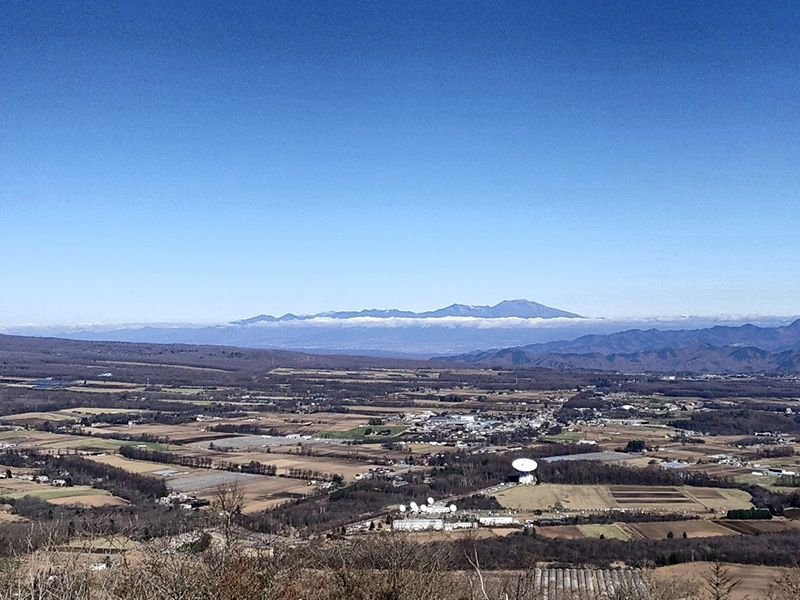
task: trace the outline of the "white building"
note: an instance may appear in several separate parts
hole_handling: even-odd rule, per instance
[[[514,518],[510,516],[480,516],[479,521],[480,525],[485,526],[505,526],[512,525],[516,522]]]
[[[392,529],[396,531],[413,531],[436,530],[442,530],[444,527],[444,523],[442,519],[403,519],[401,520],[396,520],[392,522]]]
[[[767,474],[775,476],[796,476],[798,472],[779,468],[767,468]]]
[[[460,529],[472,529],[477,527],[477,523],[473,522],[449,522],[444,524],[444,530],[448,531]]]
[[[449,505],[426,505],[424,511],[435,514],[443,514],[451,512]]]

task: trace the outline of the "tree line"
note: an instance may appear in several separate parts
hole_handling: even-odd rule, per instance
[[[688,418],[672,420],[668,424],[674,428],[703,432],[715,435],[750,435],[761,432],[800,433],[800,414],[793,415],[757,410],[751,410],[746,408],[739,410],[722,410],[706,412],[694,412]]]
[[[0,464],[13,467],[24,467],[35,468],[39,473],[47,475],[52,478],[57,477],[69,478],[74,484],[85,485],[106,490],[114,495],[138,504],[152,501],[169,493],[166,484],[163,479],[130,472],[121,468],[91,460],[72,454],[51,455],[29,450],[22,451],[10,449],[0,455]]]
[[[724,562],[777,566],[791,566],[797,564],[797,557],[800,552],[800,531],[792,530],[780,533],[765,533],[747,536],[747,543],[742,543],[741,536],[722,536],[706,538],[676,537],[668,539],[645,539],[624,541],[611,539],[583,538],[575,539],[551,538],[520,533],[466,542],[454,542],[456,551],[452,554],[460,559],[456,566],[467,570],[470,566],[464,557],[464,547],[473,543],[482,557],[482,563],[486,569],[513,569],[529,561],[542,561],[551,562],[558,566],[590,565],[600,567],[608,567],[617,562],[640,567],[651,565],[661,566],[695,561]],[[452,545],[443,542],[443,548],[453,549]]]

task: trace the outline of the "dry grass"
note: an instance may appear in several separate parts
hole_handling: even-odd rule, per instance
[[[0,505],[0,523],[19,522],[23,522],[27,520],[19,515],[15,515],[10,512],[10,505]]]
[[[603,509],[617,506],[611,495],[607,486],[565,485],[559,484],[542,484],[534,486],[516,486],[499,492],[493,495],[503,507],[521,510],[530,510],[556,508],[561,508],[569,510]]]
[[[236,464],[244,464],[254,460],[266,464],[276,465],[278,474],[286,474],[290,468],[303,469],[332,474],[340,474],[347,480],[353,480],[356,474],[367,472],[371,465],[360,461],[351,461],[344,459],[315,456],[304,456],[296,454],[273,452],[227,452],[220,454],[217,458]]]
[[[304,481],[295,479],[272,477],[256,477],[238,482],[238,486],[244,495],[245,502],[243,512],[250,513],[268,509],[298,497],[310,493],[314,488]],[[212,499],[214,488],[210,487],[198,493],[198,497]]]
[[[129,504],[126,500],[109,494],[92,494],[88,495],[80,495],[47,499],[51,504],[62,505],[74,505],[86,507],[113,506],[124,506]]]
[[[67,487],[56,487],[31,481],[22,481],[15,477],[11,479],[0,479],[0,496],[6,496],[14,498],[21,498],[25,496],[32,496],[54,504],[81,504],[89,506],[116,505],[124,505],[128,503],[124,500],[116,497],[106,491],[82,485]]]
[[[566,525],[564,526],[545,526],[536,528],[537,535],[539,535],[550,538],[579,539],[585,537],[584,533],[580,530],[578,526]]]
[[[503,490],[494,495],[503,507],[520,510],[561,509],[571,511],[617,509],[621,508],[666,511],[680,511],[707,512],[709,508],[724,510],[752,507],[749,494],[740,490],[733,490],[708,488],[628,486],[542,484],[535,486],[517,486]]]
[[[779,577],[783,570],[775,567],[769,567],[749,565],[726,564],[731,576],[742,583],[733,590],[730,600],[740,600],[762,598],[771,583]],[[682,580],[692,579],[696,581],[702,581],[711,567],[711,563],[699,562],[694,562],[658,568],[655,573],[660,576],[676,577]]]
[[[608,539],[616,539],[624,541],[627,541],[631,539],[630,535],[616,524],[589,524],[587,525],[579,525],[578,528],[585,537],[598,538],[602,537]]]
[[[625,524],[621,526],[632,534],[633,538],[665,539],[671,531],[676,538],[682,537],[684,531],[689,538],[704,537],[713,537],[731,535],[736,535],[735,531],[709,520],[694,520],[692,521],[682,521],[650,523]]]
[[[131,460],[115,454],[109,454],[100,456],[87,456],[86,458],[94,461],[112,466],[121,468],[133,473],[147,474],[170,468],[170,465],[156,463],[144,461]],[[173,467],[185,472],[189,470],[182,467]]]

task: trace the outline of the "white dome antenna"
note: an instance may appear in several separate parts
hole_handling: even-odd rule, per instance
[[[528,458],[517,458],[512,463],[512,467],[520,473],[518,480],[521,485],[535,485],[536,479],[533,473],[537,470],[538,464],[535,460]]]
[[[528,458],[518,458],[512,462],[512,467],[516,470],[522,473],[531,473],[537,470],[538,464],[535,460]]]

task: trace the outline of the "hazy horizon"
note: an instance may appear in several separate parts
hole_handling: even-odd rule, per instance
[[[210,345],[277,349],[319,353],[425,357],[457,354],[540,343],[575,340],[589,334],[602,336],[632,330],[645,333],[654,329],[661,331],[709,331],[715,326],[734,327],[750,324],[765,328],[791,325],[798,317],[768,317],[727,315],[714,317],[662,317],[617,319],[611,318],[485,318],[463,317],[413,318],[383,318],[369,317],[337,318],[323,317],[310,320],[297,320],[239,325],[228,323],[184,324],[149,324],[61,326],[36,326],[0,327],[0,333],[38,337],[58,337],[78,340]]]
[[[332,325],[343,322],[358,323],[364,326],[393,326],[388,323],[396,323],[413,325],[414,321],[479,327],[481,322],[494,322],[494,327],[552,327],[565,322],[593,322],[631,324],[640,323],[644,326],[657,326],[661,323],[672,324],[701,322],[716,323],[739,323],[768,324],[792,321],[800,317],[800,312],[793,314],[741,314],[731,313],[709,314],[671,314],[581,315],[577,317],[555,317],[551,318],[533,317],[380,317],[364,316],[331,318],[322,314],[335,311],[320,311],[312,313],[288,312],[304,319],[295,321],[263,322],[244,325],[250,327],[275,325],[296,326],[300,324],[315,325]],[[0,323],[0,331],[32,329],[54,329],[62,328],[66,331],[80,329],[136,328],[146,326],[181,327],[238,326],[237,321],[264,315],[279,317],[289,313],[275,314],[263,313],[233,316],[220,319],[194,320],[136,321],[56,321]],[[372,307],[365,309],[358,307],[342,311],[379,310],[390,310],[398,307]]]

